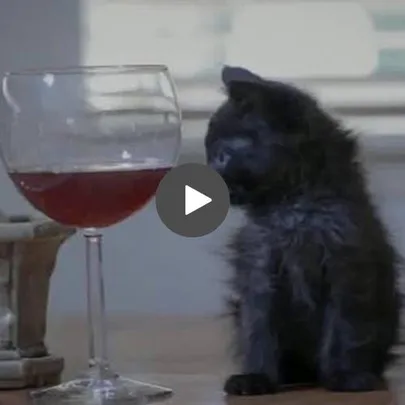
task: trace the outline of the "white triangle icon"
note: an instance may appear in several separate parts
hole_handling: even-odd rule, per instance
[[[211,198],[189,186],[185,185],[185,214],[186,216],[192,213],[208,204],[212,202]]]

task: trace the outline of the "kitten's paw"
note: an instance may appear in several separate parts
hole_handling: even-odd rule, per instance
[[[270,379],[264,374],[236,374],[238,375],[233,375],[228,378],[224,386],[224,390],[228,395],[237,396],[250,396],[271,394],[276,392],[277,388],[276,384],[272,383]]]
[[[381,379],[374,375],[370,373],[340,373],[328,379],[324,385],[326,389],[331,391],[342,392],[361,392],[378,390],[381,386]]]

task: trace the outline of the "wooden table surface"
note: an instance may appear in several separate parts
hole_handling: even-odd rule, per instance
[[[369,393],[345,394],[330,393],[320,389],[293,391],[270,396],[226,399],[221,390],[223,380],[233,368],[227,352],[227,337],[229,333],[227,325],[223,319],[211,317],[196,317],[121,316],[110,318],[110,356],[115,369],[126,376],[130,376],[140,380],[168,386],[174,389],[174,396],[164,403],[168,405],[218,405],[227,403],[237,405],[247,404],[320,405],[338,404],[351,405],[388,405],[393,403],[392,396],[386,391]],[[85,320],[81,317],[64,317],[59,319],[50,319],[48,329],[48,345],[51,352],[65,357],[66,365],[63,379],[69,379],[86,367],[86,335]],[[28,392],[23,391],[0,391],[0,405],[29,405]]]

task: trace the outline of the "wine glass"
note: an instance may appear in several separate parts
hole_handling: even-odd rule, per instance
[[[0,150],[5,167],[19,192],[38,210],[59,223],[82,229],[85,238],[89,340],[89,370],[76,379],[56,386],[36,390],[31,393],[35,403],[44,404],[130,404],[163,399],[173,393],[170,389],[127,379],[118,375],[110,365],[107,353],[104,286],[102,270],[102,229],[118,223],[142,208],[154,195],[161,179],[177,162],[181,141],[181,115],[172,78],[167,67],[162,65],[125,65],[121,66],[99,66],[13,72],[5,75],[2,84]]]

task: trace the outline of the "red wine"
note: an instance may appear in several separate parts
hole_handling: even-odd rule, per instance
[[[108,227],[125,219],[135,212],[141,209],[154,195],[161,180],[171,168],[157,168],[152,169],[68,172],[59,173],[45,172],[14,172],[9,175],[19,190],[34,207],[59,223],[82,228],[87,227]]]

